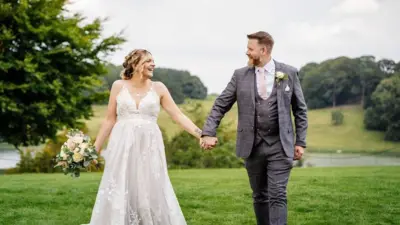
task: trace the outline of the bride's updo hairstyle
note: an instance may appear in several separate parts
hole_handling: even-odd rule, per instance
[[[144,49],[136,49],[132,51],[125,57],[125,61],[122,63],[124,69],[121,72],[120,77],[125,80],[130,80],[132,77],[136,72],[141,73],[143,69],[142,64],[151,57],[151,53]]]

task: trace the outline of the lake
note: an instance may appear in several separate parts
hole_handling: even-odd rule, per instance
[[[353,166],[400,166],[400,157],[388,156],[367,155],[363,154],[332,153],[307,153],[305,156],[304,167],[330,167]],[[0,169],[3,169],[15,167],[19,160],[19,155],[17,151],[11,150],[0,150]]]
[[[15,150],[0,150],[0,169],[3,169],[15,167],[18,162],[20,157],[17,151]]]
[[[352,166],[400,166],[400,157],[388,156],[373,155],[349,153],[308,153],[305,155],[304,166],[307,167],[311,166],[314,167],[331,167]]]

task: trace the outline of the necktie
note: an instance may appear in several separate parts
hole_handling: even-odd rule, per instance
[[[257,80],[259,84],[258,87],[258,91],[261,98],[266,99],[267,97],[267,90],[266,86],[265,75],[264,76],[265,71],[264,68],[261,68],[259,71],[258,75]]]

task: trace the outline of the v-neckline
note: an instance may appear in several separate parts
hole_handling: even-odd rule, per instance
[[[128,93],[127,93],[129,96],[131,100],[132,100],[136,110],[140,110],[140,106],[142,102],[148,95],[152,90],[153,88],[153,83],[152,81],[149,89],[138,102],[135,98],[136,97],[133,97],[130,90],[126,87],[126,83],[124,86],[124,87]]]

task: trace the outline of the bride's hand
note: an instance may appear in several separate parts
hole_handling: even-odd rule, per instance
[[[215,147],[218,142],[218,141],[217,137],[204,136],[201,140],[200,143],[201,147],[205,150],[209,150]]]
[[[99,155],[100,155],[102,150],[101,147],[95,146],[95,149],[98,154]]]

